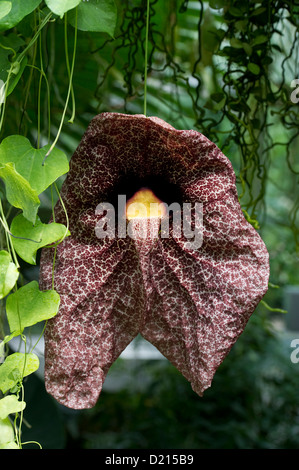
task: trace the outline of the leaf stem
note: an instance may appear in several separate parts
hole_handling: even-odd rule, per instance
[[[5,231],[6,237],[7,248],[18,270],[20,267],[15,250],[13,244],[12,239],[12,235],[9,229],[9,228],[3,209],[1,199],[0,200],[0,221]]]
[[[40,25],[37,31],[33,37],[30,41],[26,48],[22,51],[18,57],[17,61],[20,63],[23,59],[28,50],[29,50],[36,41],[38,38],[43,27],[47,24],[50,19],[52,15],[52,13],[49,13],[44,19]]]
[[[145,57],[144,78],[144,114],[146,117],[147,109],[147,79],[148,59],[148,46],[149,26],[149,22],[150,4],[149,0],[147,0],[146,22],[146,28],[145,49]]]
[[[60,135],[64,121],[71,92],[72,88],[72,81],[74,69],[77,43],[77,7],[76,10],[75,31],[73,55],[71,68],[69,76],[69,85],[68,89],[67,96],[63,112],[59,128],[55,139],[45,156],[42,164],[43,166],[46,159],[52,151],[54,148],[60,136]],[[67,21],[65,21],[65,41],[67,44]]]
[[[67,34],[67,30],[65,30],[66,34],[65,35],[65,49],[66,65],[68,73],[69,79],[70,81],[71,79],[71,71],[69,61],[68,45]],[[72,81],[71,82],[71,88],[72,108],[72,113],[71,117],[68,122],[71,123],[73,123],[75,116],[75,98],[73,86]],[[65,29],[67,25],[67,12],[65,15]]]
[[[43,336],[45,330],[47,325],[47,320],[46,320],[42,330],[36,342],[32,348],[31,347],[30,353],[32,353],[35,349],[37,346],[37,345]]]
[[[288,313],[287,310],[282,309],[278,308],[274,308],[270,306],[263,300],[260,300],[261,304],[265,306],[265,308],[272,312],[284,313],[284,314]]]
[[[44,71],[40,68],[34,65],[30,64],[29,64],[26,66],[36,70],[40,73],[41,77],[44,78],[46,84],[47,92],[47,96],[48,116],[48,129],[49,127],[48,134],[48,144],[50,140],[50,131],[51,123],[50,104],[50,89],[48,80],[46,75]],[[40,144],[37,144],[37,148],[38,146]],[[38,133],[39,135],[39,130]]]
[[[1,112],[0,123],[0,132],[1,130],[3,125],[4,117],[6,106],[6,102],[9,84],[10,77],[13,69],[13,64],[11,64],[8,74],[7,80],[5,84],[3,87],[5,86],[4,90],[4,94],[3,101],[0,105]],[[2,109],[1,107],[2,104]]]
[[[22,446],[28,444],[37,444],[35,445],[39,446],[40,449],[42,449],[42,446],[39,442],[35,441],[25,441],[27,442],[22,442]]]

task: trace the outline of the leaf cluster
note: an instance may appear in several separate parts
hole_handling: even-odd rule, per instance
[[[59,140],[70,98],[73,104],[73,111],[70,122],[74,119],[75,112],[72,82],[75,59],[77,31],[100,31],[113,36],[117,11],[113,0],[98,1],[62,0],[30,0],[26,1],[16,0],[0,2],[0,132],[4,137],[0,144],[0,177],[2,181],[0,209],[0,240],[1,244],[0,257],[0,299],[6,311],[5,319],[9,331],[5,334],[5,327],[0,323],[2,338],[0,346],[0,395],[0,448],[21,448],[24,444],[21,437],[22,432],[23,412],[25,408],[23,378],[35,372],[39,367],[39,357],[33,352],[36,345],[29,351],[27,345],[27,332],[30,327],[43,323],[45,328],[47,321],[58,313],[60,298],[55,289],[54,275],[55,267],[55,254],[57,247],[70,233],[68,225],[55,223],[54,212],[52,223],[42,223],[39,213],[44,195],[50,191],[52,195],[52,213],[54,209],[53,188],[62,202],[56,182],[69,171],[68,157],[56,145]],[[52,144],[50,140],[51,132],[51,107],[49,82],[42,52],[43,35],[52,23],[58,23],[60,29],[64,24],[65,55],[65,73],[69,80],[67,94],[59,126]],[[25,76],[29,76],[25,93],[24,110],[33,88],[33,77],[35,73],[39,74],[39,83],[37,96],[33,93],[37,103],[38,113],[37,139],[34,146],[31,139],[21,133],[6,135],[6,116],[8,99]],[[37,281],[25,282],[21,270],[21,265],[37,265],[37,253],[40,248],[53,250],[53,269],[52,290],[41,291]],[[41,140],[47,140],[41,131],[42,112],[41,107],[42,85],[45,84],[47,108],[45,124],[49,128],[46,133],[48,142],[40,145]],[[18,335],[26,352],[8,352],[10,343]],[[68,58],[68,27],[72,28],[74,36],[72,61]]]

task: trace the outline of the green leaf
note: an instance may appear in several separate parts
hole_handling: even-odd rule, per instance
[[[266,12],[267,9],[264,7],[260,7],[258,8],[251,13],[251,16],[257,16],[262,14]]]
[[[250,56],[252,53],[252,48],[249,44],[245,43],[243,43],[243,48],[248,56]]]
[[[70,233],[63,224],[53,223],[47,224],[43,224],[38,217],[34,226],[21,214],[13,219],[10,230],[13,235],[17,237],[23,237],[21,238],[12,238],[13,245],[16,251],[21,258],[28,263],[35,265],[36,263],[36,254],[38,249],[51,244],[62,239],[65,235],[69,236]]]
[[[15,395],[8,395],[0,400],[0,419],[5,420],[8,416],[8,415],[12,413],[16,413],[22,411],[26,407],[26,403],[23,401],[18,401],[17,396]]]
[[[78,14],[77,25],[78,29],[83,31],[98,32],[106,32],[112,37],[114,37],[114,33],[117,17],[117,9],[114,0],[90,0],[87,2],[85,1],[80,3],[77,9]],[[75,27],[76,12],[73,10],[68,13],[68,20],[71,25]]]
[[[1,85],[2,90],[1,93],[1,100],[0,102],[4,103],[4,92],[6,91],[7,97],[13,90],[17,84],[27,64],[27,57],[24,58],[20,63],[16,61],[13,63],[11,63],[11,58],[12,54],[16,55],[19,50],[25,43],[25,41],[19,37],[13,32],[6,35],[1,37],[1,42],[2,46],[0,54],[0,80],[2,80]],[[10,80],[8,85],[8,89],[6,90],[6,84],[8,77],[10,69],[11,71],[10,76]]]
[[[235,22],[234,25],[238,30],[245,32],[247,28],[248,22],[248,20],[246,19],[244,20],[240,20]]]
[[[28,60],[26,56],[19,65],[19,67],[15,74],[14,75],[16,76],[11,75],[10,78],[8,86],[7,95],[8,96],[11,94],[19,81],[28,62]]]
[[[229,12],[232,16],[239,17],[243,18],[244,17],[244,13],[241,8],[236,8],[238,7],[230,6],[228,12],[229,10]]]
[[[27,376],[36,371],[39,367],[39,361],[38,357],[34,354],[30,353],[26,354],[22,353],[14,353],[9,355],[4,362],[0,367],[0,389],[4,394],[15,386],[23,377]]]
[[[237,48],[243,48],[243,42],[236,38],[231,38],[230,43],[232,47]]]
[[[254,46],[265,43],[266,42],[269,40],[268,36],[264,35],[260,35],[256,37],[255,37],[252,43],[252,46]]]
[[[13,0],[11,3],[11,9],[9,11],[5,16],[0,18],[0,31],[4,31],[13,27],[17,24],[26,16],[32,12],[41,2],[41,0]],[[10,3],[10,2],[0,2],[3,3]]]
[[[4,418],[6,419],[0,419],[0,449],[2,448],[3,450],[5,444],[9,444],[13,442],[14,442],[14,431],[11,423],[8,417]]]
[[[44,160],[46,154],[51,145],[47,145],[40,149],[36,149],[32,147],[28,139],[19,135],[13,135],[4,139],[0,146],[0,163],[4,163],[13,162],[18,173],[26,179],[34,190],[39,194],[45,190],[49,186],[59,177],[68,172],[69,168],[69,164],[66,155],[61,150],[54,148],[48,157]]]
[[[13,332],[12,334],[8,335],[7,334],[1,342],[0,340],[0,362],[2,361],[5,355],[5,344],[7,344],[10,340],[16,336],[18,336],[18,332]]]
[[[260,68],[257,64],[251,63],[249,63],[248,66],[248,70],[255,75],[258,75],[260,72]]]
[[[17,331],[21,333],[25,327],[31,326],[39,322],[54,317],[58,311],[60,300],[59,294],[54,290],[40,291],[37,281],[33,281],[18,289],[17,292],[8,296],[6,303],[7,318],[11,332]]]
[[[2,444],[0,444],[0,448],[1,450],[4,449],[20,449],[18,445],[13,441],[10,442]]]
[[[234,48],[239,49],[243,48],[247,54],[247,55],[251,55],[252,53],[252,47],[248,44],[244,42],[243,42],[236,38],[232,38],[230,41],[231,46]]]
[[[0,253],[0,299],[4,298],[10,291],[14,286],[18,278],[19,274],[18,268],[16,266],[11,260],[11,258],[8,252],[3,249]]]
[[[81,1],[82,0],[62,0],[64,1],[58,0],[45,0],[47,5],[52,12],[57,15],[61,17],[68,11],[76,7]]]
[[[35,223],[37,211],[40,203],[36,190],[31,187],[27,180],[16,171],[14,163],[7,163],[2,166],[0,162],[0,178],[2,178],[5,184],[6,190],[6,196],[8,201],[11,205],[15,207],[23,210],[23,213],[26,218],[33,223]]]
[[[7,15],[10,11],[12,7],[12,3],[9,1],[2,1],[0,4],[0,20]]]
[[[8,417],[4,419],[0,419],[0,449],[19,449],[19,447],[15,442],[15,435],[13,427]]]

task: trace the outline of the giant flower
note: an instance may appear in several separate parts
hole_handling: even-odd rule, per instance
[[[48,322],[45,334],[45,387],[60,403],[72,408],[88,408],[95,405],[110,367],[126,347],[139,333],[156,347],[190,382],[194,391],[201,396],[211,384],[216,371],[244,329],[256,306],[267,290],[269,273],[268,253],[260,236],[244,217],[238,199],[232,165],[217,146],[195,130],[177,130],[159,118],[103,112],[92,120],[70,162],[70,170],[60,192],[69,218],[71,235],[58,246],[55,265],[55,288],[61,296],[59,313]],[[123,213],[116,213],[116,231],[100,238],[95,231],[105,214],[97,209],[104,202],[116,208],[119,195],[125,195],[127,200],[141,193],[144,187],[153,197],[169,205],[176,202],[180,207],[202,203],[202,242],[194,247],[184,232],[175,236],[174,217],[171,213],[129,220],[128,213],[125,225],[134,222],[131,228],[135,236],[123,233]],[[40,281],[41,289],[51,289],[54,248],[47,248],[42,251]],[[64,209],[59,201],[55,210],[55,222],[66,223]],[[196,234],[197,227],[194,212],[189,212],[190,231]],[[164,216],[169,222],[169,236],[164,237],[161,227]],[[151,226],[150,237],[142,236],[145,226]],[[121,223],[122,229],[121,236],[117,228]]]

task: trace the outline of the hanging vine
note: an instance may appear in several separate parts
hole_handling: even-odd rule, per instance
[[[182,123],[196,128],[221,147],[226,153],[239,155],[234,160],[240,191],[240,198],[245,215],[256,228],[260,227],[265,202],[266,182],[273,151],[279,145],[292,175],[298,175],[298,169],[294,157],[294,147],[298,137],[298,105],[290,100],[290,78],[299,77],[298,2],[277,0],[273,1],[245,2],[237,0],[216,0],[194,2],[173,0],[167,6],[154,0],[150,3],[151,14],[148,63],[149,85],[155,86],[154,79],[162,84],[161,88],[155,91],[161,101],[169,110],[171,120],[177,123],[182,117]],[[102,99],[105,83],[113,84],[124,101],[123,108],[125,112],[135,111],[137,101],[142,95],[142,58],[144,54],[144,44],[146,16],[146,2],[137,3],[126,1],[122,19],[116,38],[104,41],[93,53],[98,54],[110,47],[112,59],[101,75],[95,95],[100,103],[99,109],[106,105]],[[296,239],[298,239],[298,229],[296,219],[298,199],[290,213],[290,226]],[[185,50],[176,50],[180,42],[180,32],[189,28],[193,35],[192,40],[184,39]],[[165,99],[162,86],[171,83],[175,87],[174,98]],[[121,92],[119,80],[110,81],[115,67],[122,72],[123,87]],[[272,131],[274,123],[279,123],[284,132],[283,142]],[[290,36],[290,43],[282,42],[284,35]],[[194,35],[197,35],[197,47],[194,51]],[[155,111],[149,96],[149,110]],[[277,63],[281,72],[277,76]],[[186,94],[190,104],[186,106]]]
[[[24,441],[22,435],[26,405],[24,379],[39,369],[39,359],[35,349],[41,338],[48,319],[56,315],[59,309],[60,297],[55,288],[54,275],[51,290],[40,291],[36,278],[27,283],[22,271],[23,265],[37,266],[37,250],[43,247],[55,247],[70,235],[67,216],[65,225],[52,222],[45,225],[38,216],[46,190],[51,190],[51,204],[54,211],[53,188],[61,199],[56,181],[69,170],[68,160],[64,152],[57,148],[69,109],[69,100],[72,105],[69,122],[73,124],[75,116],[75,98],[73,86],[78,29],[86,30],[86,18],[93,17],[87,28],[92,31],[105,31],[113,35],[116,18],[115,2],[109,0],[99,8],[92,0],[87,5],[78,0],[68,3],[57,0],[28,0],[28,2],[4,2],[0,6],[0,52],[1,70],[0,131],[2,138],[0,146],[0,172],[1,184],[0,219],[0,314],[0,449],[20,449],[29,443],[42,447],[37,441]],[[53,134],[51,127],[52,115],[50,90],[51,78],[44,55],[43,45],[50,22],[59,28],[63,25],[65,58],[64,69],[67,87],[66,98],[59,101],[62,107],[57,114],[59,123]],[[16,125],[20,133],[14,135],[9,132],[7,114],[15,111],[8,103],[10,95],[22,79],[26,82],[24,96],[18,101]],[[30,337],[30,327],[41,324],[41,330],[31,345]],[[30,118],[28,102],[33,99],[36,114]],[[72,56],[69,60],[69,40],[71,36],[73,45]],[[12,342],[18,337],[20,345],[17,350],[13,347]],[[42,113],[42,102],[45,98],[46,112]],[[46,59],[56,51],[52,49],[46,53]],[[35,140],[33,145],[29,139]]]

